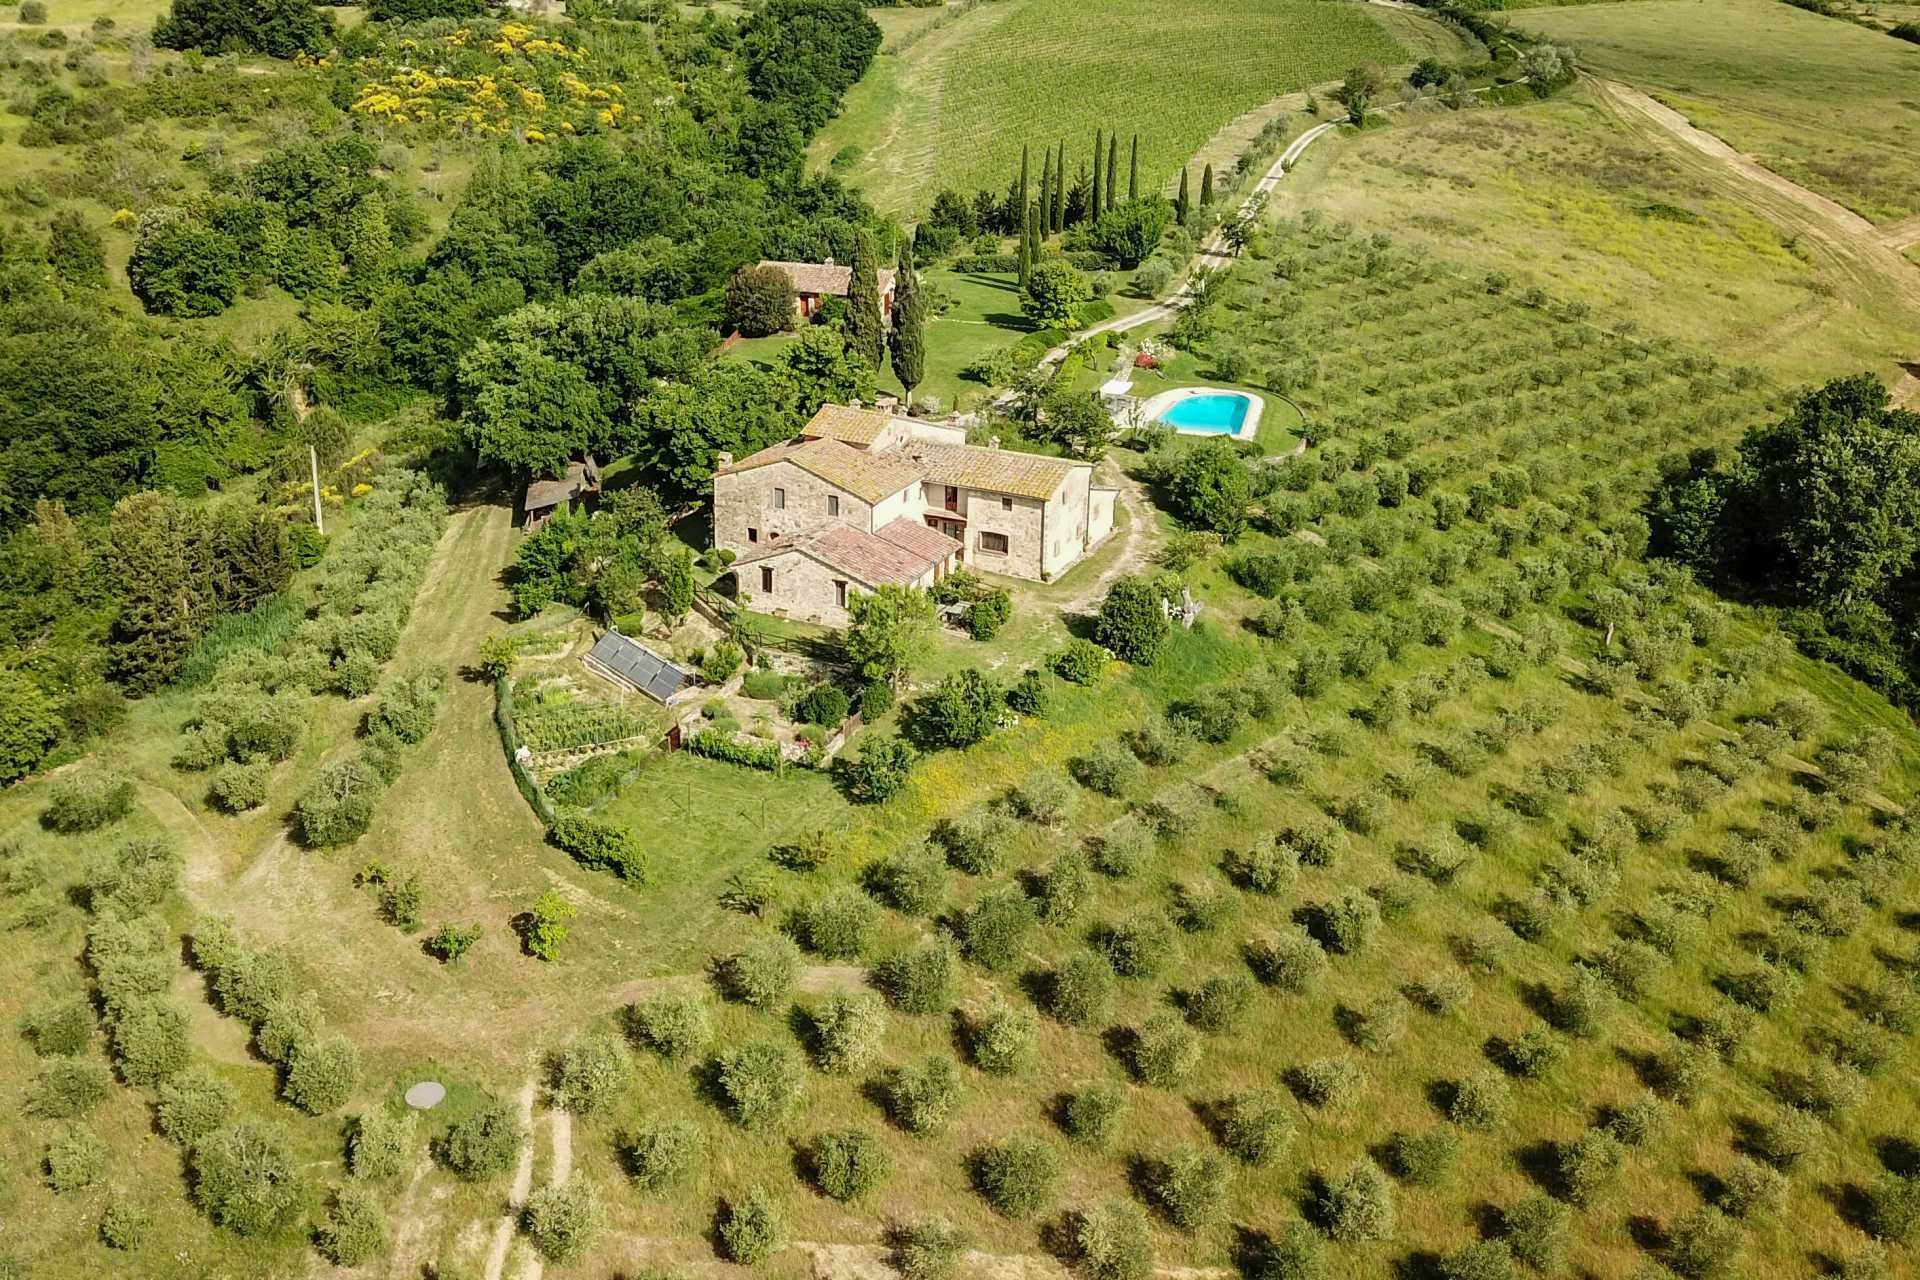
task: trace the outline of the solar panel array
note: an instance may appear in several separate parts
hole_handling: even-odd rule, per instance
[[[596,642],[590,654],[593,659],[662,704],[693,683],[695,676],[616,632],[609,631]]]

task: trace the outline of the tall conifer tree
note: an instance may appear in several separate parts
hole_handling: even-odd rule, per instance
[[[1201,183],[1200,200],[1202,206],[1210,205],[1214,197],[1214,176],[1212,164],[1208,163],[1204,169]]]
[[[1175,206],[1176,212],[1176,219],[1179,224],[1185,225],[1188,220],[1190,206],[1189,187],[1189,170],[1183,166],[1181,172],[1178,193]]]
[[[1023,294],[1027,287],[1033,262],[1034,225],[1036,214],[1036,206],[1028,205],[1024,209],[1020,231],[1020,239],[1018,255],[1018,283]]]
[[[1107,178],[1106,209],[1110,211],[1117,206],[1117,133],[1109,137],[1107,164]]]
[[[1018,201],[1012,213],[1012,220],[1018,224],[1022,223],[1029,201],[1029,181],[1030,147],[1023,146],[1022,160],[1017,191]],[[1024,230],[1023,224],[1016,229]]]
[[[1040,231],[1043,238],[1051,232],[1052,185],[1053,181],[1053,154],[1050,148],[1045,154],[1043,160],[1043,171],[1039,191],[1038,204],[1041,212]]]
[[[1093,155],[1092,195],[1090,206],[1090,220],[1097,220],[1103,211],[1104,188],[1103,155],[1104,135],[1102,130],[1097,127]]]
[[[881,312],[875,248],[870,233],[862,229],[856,235],[849,286],[846,331],[850,346],[862,356],[876,373],[883,369],[886,353],[886,326]]]
[[[1129,203],[1138,199],[1138,176],[1139,138],[1137,133],[1132,136],[1131,143],[1128,194]]]
[[[896,279],[891,341],[891,361],[893,370],[906,393],[907,403],[911,405],[914,390],[925,377],[925,300],[921,292],[914,259],[912,239],[902,236]]]
[[[1065,164],[1065,141],[1063,137],[1059,142],[1055,166],[1056,178],[1052,215],[1053,230],[1057,233],[1065,231],[1065,197],[1066,193]]]

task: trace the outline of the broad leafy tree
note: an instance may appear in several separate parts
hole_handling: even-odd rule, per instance
[[[153,27],[154,44],[168,49],[197,49],[212,55],[232,51],[253,51],[284,59],[301,52],[319,53],[332,47],[334,33],[330,17],[317,10],[310,0],[174,0],[170,13]]]
[[[897,683],[924,654],[931,642],[936,616],[933,600],[927,592],[911,587],[883,584],[873,594],[855,593],[848,602],[849,623],[844,640],[847,658],[867,680]]]
[[[1092,288],[1078,270],[1064,260],[1050,260],[1039,264],[1030,270],[1021,302],[1023,312],[1040,328],[1071,329],[1075,327],[1077,309],[1092,298]]]
[[[697,497],[706,491],[721,451],[740,457],[794,436],[805,420],[798,411],[798,392],[788,374],[738,362],[724,362],[701,371],[691,382],[659,387],[636,407],[628,444],[647,461],[648,471],[665,494],[675,497]]]
[[[746,337],[757,338],[780,332],[792,326],[796,315],[796,297],[791,278],[778,267],[768,265],[745,268],[729,280],[725,295],[727,323]]]
[[[1247,508],[1251,495],[1247,469],[1230,444],[1222,442],[1197,447],[1183,457],[1168,480],[1168,493],[1176,512],[1193,525],[1219,534],[1230,542],[1245,530]]]

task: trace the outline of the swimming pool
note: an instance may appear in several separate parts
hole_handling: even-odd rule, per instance
[[[1187,434],[1228,436],[1238,438],[1250,438],[1254,433],[1262,407],[1258,398],[1242,392],[1188,387],[1156,398],[1154,420]]]

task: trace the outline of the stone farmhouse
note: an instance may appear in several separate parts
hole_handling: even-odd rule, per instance
[[[795,288],[797,317],[804,322],[816,315],[828,297],[848,297],[852,275],[851,267],[836,265],[830,257],[824,264],[762,260],[760,267],[777,269],[787,275]],[[876,277],[883,318],[890,318],[895,294],[895,269],[877,268]]]
[[[928,587],[958,567],[1043,581],[1058,577],[1113,532],[1117,489],[1093,484],[1093,464],[966,444],[964,429],[861,408],[828,405],[793,439],[737,460],[723,454],[714,477],[714,545],[733,554],[737,590],[763,612],[836,626],[845,624],[848,595],[887,583]]]

